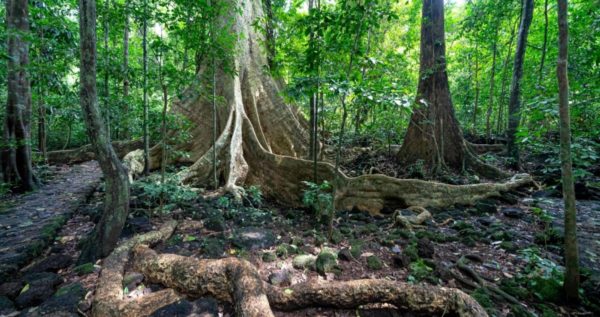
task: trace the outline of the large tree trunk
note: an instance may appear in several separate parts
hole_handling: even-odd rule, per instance
[[[107,128],[102,119],[98,105],[96,83],[96,1],[90,0],[80,0],[79,4],[80,38],[80,52],[81,56],[80,75],[80,101],[88,135],[92,143],[96,156],[105,178],[105,194],[104,211],[100,220],[89,237],[85,240],[79,261],[80,263],[91,262],[97,258],[109,255],[117,243],[128,213],[129,203],[129,182],[127,173],[112,147],[107,134]]]
[[[517,42],[517,47],[515,53],[513,69],[513,73],[510,91],[510,98],[508,108],[509,112],[508,119],[508,128],[507,133],[508,139],[507,148],[508,154],[511,158],[515,167],[520,169],[520,161],[518,145],[516,143],[516,135],[521,119],[521,83],[523,75],[523,67],[528,35],[533,15],[534,0],[524,0]]]
[[[572,170],[570,117],[568,99],[569,101],[568,62],[568,35],[567,0],[558,0],[559,53],[557,64],[557,75],[559,87],[560,140],[560,158],[561,160],[563,192],[565,209],[565,269],[564,289],[568,302],[573,303],[578,302],[579,278],[579,259],[576,229],[577,225],[576,218],[576,213],[574,180]]]
[[[35,189],[38,185],[32,169],[30,124],[31,112],[31,89],[27,70],[29,62],[29,47],[26,37],[29,32],[28,9],[28,0],[7,0],[6,5],[7,10],[8,54],[7,98],[3,145],[1,162],[4,181],[17,184],[20,190],[27,191]]]
[[[461,171],[468,167],[485,176],[492,178],[506,177],[505,173],[481,162],[473,153],[465,141],[454,111],[450,94],[446,69],[445,50],[444,9],[443,0],[423,0],[421,34],[420,77],[417,94],[416,103],[406,135],[398,155],[401,162],[408,165],[421,160],[434,172],[447,168]]]
[[[246,184],[258,185],[266,195],[288,205],[300,205],[303,188],[302,182],[313,179],[312,161],[308,160],[309,148],[308,124],[295,107],[285,104],[279,93],[278,86],[272,77],[263,70],[268,61],[261,52],[259,35],[251,24],[262,16],[262,0],[242,1],[241,15],[234,9],[218,20],[225,25],[234,20],[232,34],[243,34],[239,41],[236,55],[233,61],[225,61],[230,65],[234,65],[235,73],[224,73],[222,62],[217,69],[217,83],[216,92],[222,103],[217,109],[216,127],[219,135],[215,144],[218,180],[223,188],[240,198],[243,191],[242,186]],[[523,185],[530,181],[530,177],[523,177],[500,184],[479,184],[465,187],[411,180],[396,179],[381,175],[367,175],[352,179],[340,173],[338,178],[331,163],[319,162],[316,167],[318,176],[317,182],[327,180],[336,182],[336,205],[341,208],[356,208],[374,213],[380,212],[384,207],[419,205],[426,206],[445,206],[460,202],[466,203]],[[190,156],[178,158],[178,162],[193,164],[180,174],[182,181],[193,185],[210,186],[213,174],[212,119],[212,100],[201,94],[201,87],[209,87],[212,80],[212,68],[208,60],[198,73],[196,82],[183,93],[181,99],[173,103],[173,109],[187,116],[196,126],[191,131],[192,136],[189,142],[173,146],[177,151],[189,151]],[[124,160],[133,174],[141,174],[143,170],[143,154],[138,150],[127,155]],[[150,169],[159,168],[162,147],[157,145],[150,152]],[[455,131],[462,141],[460,130],[455,124]]]

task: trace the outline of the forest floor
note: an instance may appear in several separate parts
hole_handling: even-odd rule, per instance
[[[157,202],[152,179],[155,175],[133,187],[130,215],[122,238],[153,230],[172,217],[181,221],[172,238],[154,247],[158,252],[203,258],[217,258],[235,256],[247,259],[255,265],[264,281],[283,287],[306,281],[322,282],[363,278],[380,278],[461,288],[476,298],[493,316],[593,316],[599,312],[588,299],[584,305],[570,306],[560,302],[560,289],[562,254],[562,200],[551,190],[524,189],[495,199],[484,200],[473,206],[459,206],[430,210],[434,217],[419,228],[403,228],[395,225],[391,215],[373,216],[359,212],[336,212],[333,239],[327,242],[327,226],[308,210],[284,208],[268,201],[261,202],[245,199],[243,204],[237,204],[227,196],[216,197],[209,192],[190,192],[185,189],[172,189],[172,199],[161,208]],[[73,264],[78,255],[77,244],[92,228],[102,210],[103,194],[101,188],[91,196],[80,194],[79,202],[87,200],[76,212],[67,214],[69,219],[38,259],[0,283],[0,315],[15,316],[39,316],[62,312],[67,316],[88,315],[95,286],[103,262],[80,265]],[[579,200],[578,205],[578,227],[585,299],[600,298],[600,200]],[[17,210],[43,208],[48,209],[79,188],[96,188],[99,173],[95,164],[85,163],[58,174],[40,192],[11,199],[12,207],[3,208],[0,217],[16,214]],[[153,316],[232,316],[232,307],[209,298],[183,300],[157,311]],[[409,316],[384,305],[372,305],[354,312],[314,308],[291,312],[275,312],[278,316]],[[147,283],[139,273],[127,271],[123,286],[128,298],[133,299],[158,290],[163,286]],[[333,263],[313,262],[323,253],[335,253],[337,258]],[[516,301],[501,297],[491,288],[499,288]],[[484,285],[475,283],[472,272],[481,277]],[[359,168],[348,167],[359,172],[371,169],[365,165]],[[40,199],[36,206],[28,205],[33,198]],[[3,252],[8,245],[3,242],[0,237]],[[73,205],[65,205],[64,210],[73,209]]]

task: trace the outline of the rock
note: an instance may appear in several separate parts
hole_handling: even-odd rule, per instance
[[[21,292],[16,298],[15,302],[19,308],[24,308],[32,306],[36,306],[40,304],[50,297],[54,292],[54,288],[62,282],[62,278],[56,274],[52,273],[33,273],[26,276],[25,277],[26,284]]]
[[[277,260],[277,255],[273,252],[264,252],[262,256],[263,263],[264,262],[273,262]]]
[[[147,232],[152,230],[152,224],[148,218],[146,217],[133,217],[135,218],[130,218],[127,220],[126,227],[134,234]]]
[[[85,263],[75,267],[73,270],[76,274],[80,276],[90,274],[94,272],[95,271],[95,267],[93,263]]]
[[[478,222],[484,226],[488,226],[494,223],[497,219],[493,216],[488,216],[490,217],[481,217],[477,219]]]
[[[165,306],[154,312],[151,316],[152,317],[218,317],[219,315],[217,301],[211,297],[207,297],[205,298],[201,298],[191,302],[187,300],[181,300],[175,303]]]
[[[492,200],[486,199],[480,201],[475,204],[475,208],[479,214],[495,214],[497,211],[496,202]]]
[[[500,210],[503,214],[505,216],[509,218],[518,219],[522,218],[524,216],[524,212],[523,209],[516,207],[504,207]]]
[[[331,241],[334,244],[338,244],[342,241],[344,237],[343,236],[339,230],[335,230],[332,232]]]
[[[85,297],[86,290],[81,283],[77,282],[60,288],[54,295],[40,305],[39,309],[40,315],[63,316],[78,316],[77,311],[79,302]]]
[[[383,268],[383,263],[377,256],[373,255],[372,255],[368,257],[367,258],[367,267],[372,270],[379,270]]]
[[[402,251],[403,250],[399,247],[401,246],[395,245],[391,248],[391,251],[396,254],[400,254]]]
[[[298,255],[293,259],[292,264],[295,269],[312,269],[315,267],[316,261],[316,256],[312,255]]]
[[[27,283],[33,285],[50,285],[53,287],[57,286],[63,282],[63,280],[58,274],[54,273],[46,272],[40,273],[31,273],[24,275],[23,280]]]
[[[275,251],[276,256],[284,259],[287,258],[289,251],[289,245],[284,243],[285,244],[281,244],[278,246],[277,247]]]
[[[0,285],[0,296],[5,296],[11,299],[15,299],[19,294],[24,285],[25,284],[21,281],[18,281],[14,282],[10,282],[4,283]]]
[[[395,255],[393,258],[393,263],[395,267],[400,268],[407,268],[410,266],[411,260],[409,256],[402,254],[398,255]]]
[[[16,311],[14,304],[8,297],[4,296],[0,296],[0,316],[3,316],[8,315]]]
[[[136,272],[133,272],[128,274],[124,277],[122,282],[123,286],[128,288],[128,290],[132,290],[136,288],[144,279],[144,275],[140,273]]]
[[[433,243],[428,239],[426,238],[422,238],[417,241],[417,252],[420,257],[425,258],[433,258],[433,257],[435,250]]]
[[[338,256],[339,259],[345,261],[351,261],[355,259],[352,255],[352,254],[348,248],[344,248],[339,251]]]
[[[336,267],[337,263],[337,257],[335,253],[328,250],[323,250],[318,255],[315,263],[316,269],[319,274],[324,275],[330,272]]]
[[[519,199],[517,196],[509,192],[503,192],[499,198],[502,202],[512,205],[514,205],[518,203]]]
[[[270,284],[277,286],[281,286],[283,287],[291,285],[291,277],[289,271],[284,269],[284,270],[277,271],[272,273],[268,276],[268,280]]]
[[[204,227],[209,230],[219,232],[225,231],[227,227],[226,226],[224,216],[217,212],[213,212],[204,223]]]
[[[246,250],[250,250],[263,249],[268,248],[274,245],[276,241],[275,235],[269,230],[263,228],[253,227],[248,227],[244,228],[241,228],[235,232],[232,241],[233,244],[238,247]]]
[[[34,273],[45,272],[56,272],[61,269],[65,268],[71,265],[73,261],[72,257],[64,254],[53,254],[44,259],[31,267],[26,271]]]

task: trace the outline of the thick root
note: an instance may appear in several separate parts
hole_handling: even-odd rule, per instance
[[[273,316],[271,307],[281,310],[292,310],[311,307],[325,307],[345,309],[352,309],[369,303],[387,303],[395,305],[399,309],[431,315],[455,314],[459,316],[487,316],[486,311],[472,298],[458,289],[421,285],[413,285],[385,280],[359,280],[321,284],[307,283],[297,284],[289,288],[281,289],[261,281],[257,271],[249,262],[235,258],[215,260],[202,260],[170,254],[158,254],[144,245],[138,245],[134,251],[134,267],[151,281],[165,285],[193,297],[212,296],[219,300],[234,304],[236,316],[253,317]]]
[[[154,244],[164,240],[171,236],[177,225],[177,221],[169,221],[162,226],[159,230],[136,236],[122,243],[104,260],[93,302],[92,316],[102,317],[111,316],[146,316],[150,314],[155,310],[165,305],[175,302],[180,298],[173,290],[169,290],[153,293],[142,300],[138,299],[131,301],[125,301],[124,296],[122,283],[125,266],[128,261],[131,250],[138,244]]]

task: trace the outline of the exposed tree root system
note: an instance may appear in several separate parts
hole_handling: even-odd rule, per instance
[[[401,309],[421,313],[435,315],[449,314],[461,316],[487,316],[487,314],[476,301],[460,290],[433,286],[420,286],[384,280],[359,280],[319,284],[303,283],[284,289],[262,282],[255,268],[247,261],[230,258],[219,260],[198,260],[193,258],[169,254],[160,255],[145,246],[138,246],[134,253],[134,267],[150,279],[196,297],[209,295],[226,302],[233,302],[237,316],[247,316],[260,317],[273,316],[270,306],[280,310],[292,310],[316,306],[335,308],[357,308],[362,305],[373,303],[390,303]]]
[[[279,88],[273,77],[262,70],[267,61],[259,49],[254,49],[260,41],[260,35],[252,27],[252,22],[263,15],[261,1],[243,1],[241,13],[223,17],[225,21],[234,21],[233,32],[247,36],[239,42],[239,50],[235,57],[236,75],[230,75],[218,70],[216,94],[223,98],[223,104],[214,109],[211,100],[198,91],[197,84],[190,86],[173,106],[176,111],[184,115],[195,124],[189,141],[175,146],[176,150],[189,152],[190,156],[172,159],[193,165],[179,174],[184,183],[200,186],[212,186],[215,177],[225,191],[229,192],[239,199],[242,195],[244,185],[259,185],[266,195],[282,203],[296,207],[300,205],[303,181],[313,180],[313,166],[311,161],[304,159],[308,157],[308,134],[307,123],[294,106],[287,105],[279,94]],[[318,182],[325,180],[335,183],[336,191],[335,204],[340,208],[351,209],[356,208],[376,214],[386,207],[392,208],[414,206],[448,206],[458,203],[465,204],[531,183],[532,179],[527,176],[520,176],[499,184],[478,184],[466,186],[458,186],[407,179],[398,179],[382,175],[365,175],[354,178],[336,172],[332,164],[320,161],[317,165]],[[493,179],[508,178],[509,174],[481,162],[464,142],[465,159],[463,163],[475,172]],[[124,160],[132,174],[140,174],[144,168],[142,152],[138,150],[127,155]],[[157,168],[161,165],[162,148],[158,146],[151,149],[150,168]],[[210,76],[210,70],[207,66],[199,71],[197,81],[205,84]],[[217,130],[218,135],[211,136],[212,127]],[[215,110],[216,122],[210,121]]]

